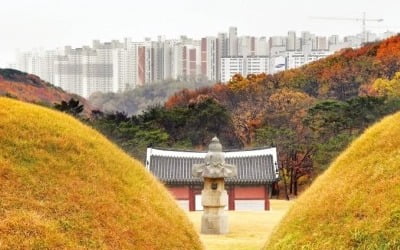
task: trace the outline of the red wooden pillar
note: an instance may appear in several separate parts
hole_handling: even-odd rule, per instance
[[[229,190],[228,197],[228,209],[231,210],[235,210],[235,186],[231,186]]]
[[[265,210],[270,210],[269,192],[269,188],[268,185],[269,184],[265,185],[265,189],[264,202],[264,206]]]
[[[195,211],[195,196],[194,191],[192,186],[189,186],[189,211]]]

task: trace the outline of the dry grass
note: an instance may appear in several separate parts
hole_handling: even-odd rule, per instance
[[[273,228],[277,225],[280,220],[287,211],[292,203],[287,201],[277,200],[271,200],[271,211],[256,211],[252,212],[242,211],[228,211],[229,216],[230,232],[226,235],[202,235],[200,236],[207,250],[250,250],[262,248],[265,242],[265,236],[271,233]],[[199,231],[200,229],[200,225],[202,212],[188,212],[189,217]]]
[[[199,238],[183,211],[179,209],[165,188],[150,175],[139,162],[128,156],[98,133],[67,115],[29,104],[0,97],[0,249],[198,249],[202,248]]]
[[[347,150],[341,154],[326,172],[316,180],[314,184],[299,198],[270,239],[265,249],[400,249],[400,112],[386,118],[366,131],[361,137],[351,144]]]

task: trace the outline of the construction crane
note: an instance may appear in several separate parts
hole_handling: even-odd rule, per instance
[[[382,19],[372,19],[366,18],[366,14],[367,13],[363,12],[363,16],[360,18],[350,18],[332,17],[309,17],[313,19],[331,20],[335,20],[352,21],[361,22],[362,24],[362,41],[363,43],[367,42],[366,25],[367,22],[381,22],[384,20]]]

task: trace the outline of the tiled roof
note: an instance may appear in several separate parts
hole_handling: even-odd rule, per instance
[[[192,168],[194,164],[204,163],[205,152],[177,151],[161,149],[147,148],[147,154],[146,167],[160,180],[169,184],[197,184],[202,183],[202,178],[192,177]],[[263,184],[272,183],[278,180],[279,176],[277,161],[276,147],[260,149],[240,151],[225,151],[225,160],[227,164],[232,164],[237,166],[238,176],[233,178],[226,179],[227,184],[247,184],[252,183]]]

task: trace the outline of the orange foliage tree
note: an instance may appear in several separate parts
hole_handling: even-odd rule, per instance
[[[298,181],[301,177],[312,173],[312,168],[311,155],[314,150],[312,146],[307,143],[308,129],[304,127],[302,121],[307,114],[307,110],[313,105],[315,99],[302,92],[284,88],[271,95],[268,100],[265,121],[265,126],[257,130],[256,137],[257,143],[263,145],[272,145],[277,146],[279,154],[279,160],[282,179],[284,183],[286,197],[290,192],[297,196]]]

